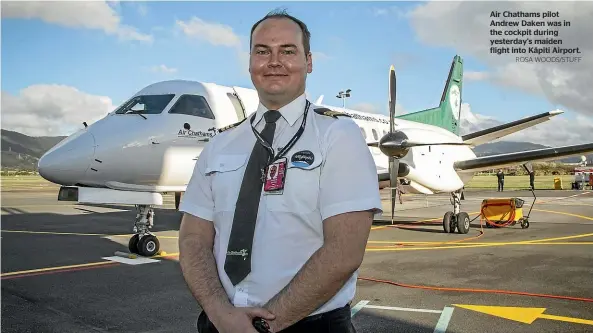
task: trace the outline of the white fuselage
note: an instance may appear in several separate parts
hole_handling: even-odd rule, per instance
[[[183,192],[192,174],[196,159],[202,151],[207,139],[216,134],[215,130],[239,121],[256,111],[259,102],[256,90],[192,81],[174,80],[152,84],[133,96],[175,94],[162,111],[149,114],[118,114],[116,109],[105,117],[73,134],[48,151],[39,162],[39,173],[49,181],[63,185],[101,187],[130,191],[169,192]],[[411,182],[408,188],[411,192],[425,193],[450,192],[462,188],[474,174],[457,172],[452,168],[455,161],[474,158],[476,154],[467,146],[446,146],[414,146],[401,161],[409,165],[410,173],[405,177]],[[462,142],[460,137],[441,128],[405,120],[395,119],[395,129],[404,129],[410,140],[429,142]],[[330,106],[334,110],[348,113],[359,126],[367,142],[376,142],[389,131],[389,116],[367,113]],[[207,118],[194,114],[181,114],[169,113],[182,95],[203,96],[214,117]],[[388,157],[377,148],[369,147],[379,173],[388,173]]]

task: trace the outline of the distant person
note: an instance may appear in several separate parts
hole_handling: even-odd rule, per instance
[[[534,179],[535,175],[534,171],[532,171],[529,173],[530,181],[530,186],[531,190],[534,190]]]
[[[502,192],[504,187],[504,173],[502,169],[499,169],[499,170],[496,175],[497,175],[498,185],[498,191]]]
[[[179,208],[184,213],[179,232],[180,265],[186,283],[202,310],[198,317],[197,328],[200,333],[256,333],[252,319],[268,322],[271,332],[290,333],[299,332],[354,333],[350,305],[356,292],[358,269],[363,259],[374,214],[382,212],[375,164],[357,125],[349,118],[310,103],[305,96],[306,77],[312,70],[312,56],[309,45],[310,34],[304,22],[282,12],[268,15],[254,25],[251,32],[249,73],[260,98],[256,111],[242,122],[230,125],[211,140],[198,157],[195,168]]]

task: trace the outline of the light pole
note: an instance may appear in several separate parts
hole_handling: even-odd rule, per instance
[[[341,98],[343,102],[343,108],[345,108],[345,102],[346,98],[350,97],[350,95],[351,89],[348,89],[344,91],[340,91],[336,97],[339,98]]]

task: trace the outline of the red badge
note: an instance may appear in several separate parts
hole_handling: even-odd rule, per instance
[[[266,176],[264,185],[264,189],[265,193],[270,194],[282,194],[284,188],[287,160],[286,158],[283,158],[270,165],[266,169]]]

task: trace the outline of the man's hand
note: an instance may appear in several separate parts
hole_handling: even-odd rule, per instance
[[[235,307],[232,306],[223,308],[209,316],[210,319],[216,328],[220,333],[258,333],[253,324],[253,319],[256,317],[260,317],[268,321],[273,321],[276,317],[270,312],[264,308],[254,307]]]
[[[331,217],[324,221],[324,245],[314,253],[288,285],[268,302],[265,307],[276,315],[276,320],[270,322],[272,332],[277,332],[291,325],[309,315],[330,299],[342,288],[344,284],[359,267],[362,262],[372,222],[373,213],[366,211],[345,213]]]

